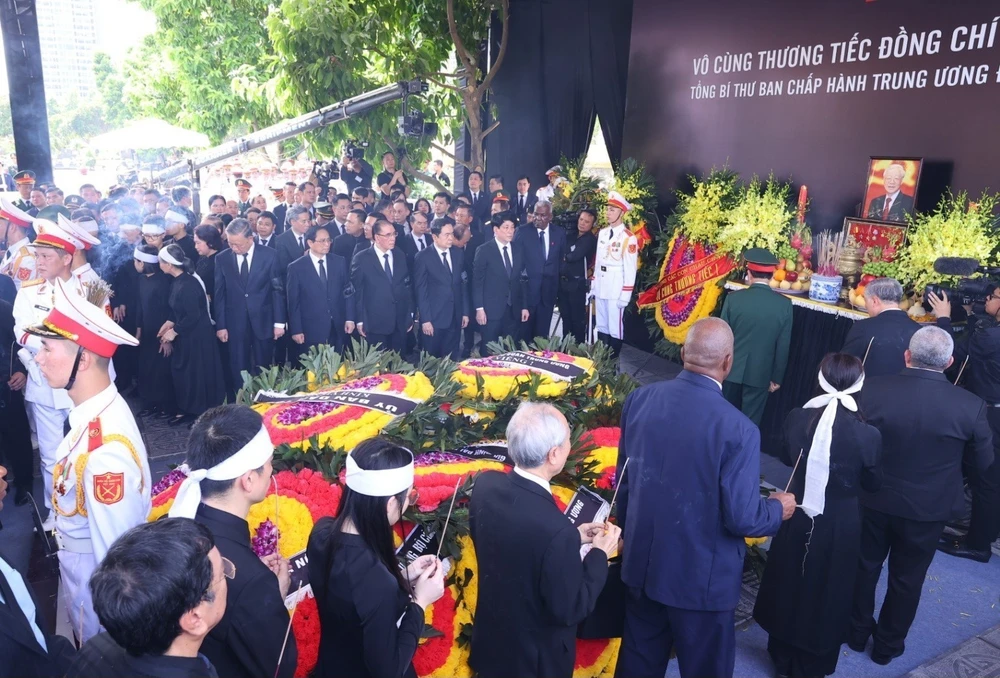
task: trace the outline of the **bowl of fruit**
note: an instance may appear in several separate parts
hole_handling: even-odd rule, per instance
[[[779,259],[778,266],[769,284],[775,290],[785,294],[794,295],[801,295],[808,294],[813,274],[811,259],[813,252],[808,228],[804,227],[799,231],[793,234],[789,243],[779,246],[777,252]]]

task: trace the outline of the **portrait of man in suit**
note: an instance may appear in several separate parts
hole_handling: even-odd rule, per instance
[[[912,214],[915,206],[915,194],[920,171],[921,161],[878,159],[873,158],[869,166],[869,173],[864,203],[865,207],[863,212],[867,218],[887,222],[905,222],[907,214]]]

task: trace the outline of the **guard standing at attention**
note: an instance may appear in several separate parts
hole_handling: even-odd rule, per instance
[[[250,190],[253,186],[248,180],[241,178],[237,178],[235,184],[239,197],[237,205],[239,216],[245,218],[247,210],[252,206],[250,198]]]
[[[81,644],[101,631],[87,582],[113,542],[123,533],[146,520],[151,504],[151,478],[146,449],[132,413],[112,381],[108,369],[111,358],[119,345],[137,346],[138,341],[119,327],[103,310],[57,278],[53,308],[42,323],[25,330],[41,339],[43,347],[35,358],[44,377],[53,388],[65,389],[73,403],[69,416],[69,431],[57,448],[51,493],[59,555],[61,584],[71,627]]]
[[[630,301],[635,284],[638,262],[638,241],[623,222],[624,215],[633,208],[620,194],[613,191],[608,196],[606,211],[608,226],[599,232],[593,281],[590,290],[590,295],[596,298],[597,322],[598,337],[612,349],[613,355],[616,360],[623,344],[623,313]]]
[[[36,174],[30,170],[22,170],[15,174],[13,178],[20,197],[13,202],[14,206],[33,217],[37,215],[38,211],[30,202],[30,198],[31,192],[35,185]]]
[[[793,320],[792,304],[788,298],[770,288],[769,282],[779,262],[773,254],[761,248],[752,248],[743,253],[747,271],[748,289],[728,293],[720,317],[729,324],[735,337],[733,367],[723,386],[723,396],[758,426],[763,416],[768,394],[779,389],[786,370]]]
[[[31,248],[31,241],[29,235],[33,218],[3,197],[0,197],[0,229],[3,229],[0,239],[6,246],[6,251],[0,262],[0,274],[9,275],[13,280],[18,290],[23,283],[35,278],[35,256]]]

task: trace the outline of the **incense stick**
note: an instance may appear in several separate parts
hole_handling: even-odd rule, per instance
[[[631,458],[629,456],[623,464],[621,475],[617,478],[616,487],[612,500],[609,506],[608,517],[605,521],[605,530],[607,530],[608,520],[609,520],[615,504],[618,492],[620,489],[625,473],[625,471]]]
[[[287,643],[292,626],[293,619],[298,606],[298,600],[295,605],[291,612],[282,647],[279,656],[275,673],[274,678],[278,676],[285,651],[286,651]],[[299,587],[296,590],[296,598],[298,599],[298,595],[303,587],[304,581],[300,581]]]
[[[863,359],[862,361],[863,367],[866,363],[866,361],[870,351],[872,345],[874,340],[874,335],[870,340]]]
[[[785,489],[786,490],[783,491],[787,493],[791,483],[793,479],[798,466],[803,456],[804,448],[800,448],[800,453],[797,459]]]
[[[444,526],[440,535],[438,548],[436,556],[439,560],[446,533],[450,520],[459,488],[462,479],[461,475],[457,480]]]
[[[955,380],[954,384],[957,385],[959,382],[963,374],[969,360],[968,354],[965,359]]]

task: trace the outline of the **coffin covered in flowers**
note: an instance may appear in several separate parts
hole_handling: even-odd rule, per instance
[[[513,350],[489,357],[468,359],[460,363],[452,378],[462,385],[461,396],[474,399],[478,398],[497,401],[503,400],[516,393],[520,384],[529,383],[533,378],[538,379],[537,396],[547,398],[557,397],[565,393],[573,380],[582,377],[589,378],[594,375],[595,366],[593,361],[585,357],[547,350]]]
[[[468,642],[476,606],[478,586],[478,566],[461,508],[455,510],[447,535],[445,552],[454,555],[445,595],[427,610],[425,623],[435,629],[421,643],[413,662],[420,677],[461,678],[473,676],[468,664]],[[249,510],[248,523],[254,548],[262,557],[277,550],[287,559],[304,551],[313,525],[323,516],[335,516],[342,491],[342,476],[331,481],[311,469],[278,472],[268,496]],[[451,453],[432,452],[417,456],[414,485],[420,497],[395,532],[398,546],[418,524],[439,530],[457,483],[462,489],[459,496],[462,505],[477,473],[487,470],[510,471],[501,454],[476,458],[459,450]],[[320,626],[315,600],[309,595],[291,596],[290,603],[296,605],[292,626],[300,658],[295,677],[305,678],[317,663]],[[611,489],[617,455],[618,428],[606,428],[593,430],[584,440],[593,448],[578,460],[578,465],[596,473],[600,489]],[[616,639],[578,640],[575,677],[592,678],[613,675],[620,641]],[[185,474],[176,469],[155,484],[150,521],[167,514]],[[552,489],[559,507],[564,510],[576,488],[556,486]]]

